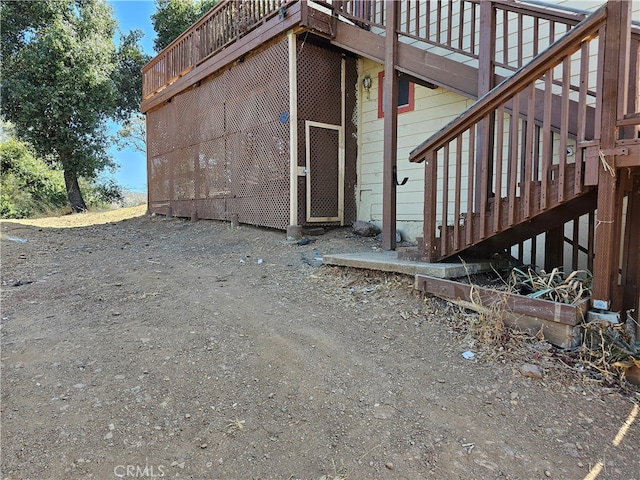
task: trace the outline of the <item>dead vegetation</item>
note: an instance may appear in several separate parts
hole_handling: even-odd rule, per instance
[[[519,293],[532,298],[543,299],[566,304],[575,304],[584,298],[591,295],[592,275],[589,271],[584,270],[574,271],[566,276],[559,268],[555,268],[548,274],[542,269],[539,273],[529,267],[526,273],[517,267],[510,270],[508,286],[510,291]]]

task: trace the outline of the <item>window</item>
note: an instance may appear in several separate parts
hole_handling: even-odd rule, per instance
[[[402,77],[398,79],[398,114],[415,110],[414,109],[414,84],[406,79]],[[380,71],[378,75],[379,94],[378,95],[378,118],[384,118],[383,103],[383,89],[384,71]]]

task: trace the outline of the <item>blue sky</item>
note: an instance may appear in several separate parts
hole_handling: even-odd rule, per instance
[[[139,29],[146,33],[141,42],[144,51],[150,55],[154,55],[153,45],[154,33],[150,17],[156,8],[153,0],[109,0],[108,3],[113,7],[121,32],[126,33],[132,30]],[[147,192],[146,158],[144,154],[131,150],[118,151],[114,146],[109,152],[121,167],[113,174],[109,175],[115,179],[118,184],[127,189],[138,192]]]

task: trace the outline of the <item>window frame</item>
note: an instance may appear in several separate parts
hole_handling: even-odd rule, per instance
[[[415,89],[415,83],[408,81],[408,103],[398,107],[398,114],[414,111],[415,95],[414,91]],[[383,101],[383,92],[384,76],[385,72],[383,70],[378,73],[378,118],[384,118]]]

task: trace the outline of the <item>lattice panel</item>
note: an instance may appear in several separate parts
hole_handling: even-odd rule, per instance
[[[336,125],[342,124],[341,103],[341,69],[342,53],[314,44],[310,37],[303,42],[298,38],[297,53],[298,140],[298,166],[304,166],[306,161],[305,124],[306,120]],[[357,215],[355,197],[357,146],[356,130],[357,124],[357,106],[356,102],[357,80],[356,58],[346,56],[345,60],[346,64],[345,81],[345,174],[345,205],[344,220],[346,224],[355,221]],[[306,206],[306,185],[304,181],[299,183],[298,194],[298,204]],[[322,182],[329,190],[325,193],[313,190],[312,199],[314,194],[328,199],[337,190],[326,182]],[[298,222],[302,224],[306,223],[306,207],[298,210]]]
[[[357,146],[358,104],[357,106],[358,90],[358,80],[357,63],[355,57],[346,57],[345,92],[345,102],[346,106],[345,111],[346,120],[345,125],[345,177],[344,216],[345,224],[350,224],[357,219],[356,189],[357,181],[357,159],[358,153]]]
[[[176,148],[184,148],[192,145],[199,140],[200,122],[194,121],[198,116],[199,104],[203,95],[196,89],[190,89],[180,95],[176,96],[173,102],[175,109],[175,121],[173,128],[175,135],[175,144]]]
[[[202,90],[198,96],[198,107],[195,111],[195,120],[199,133],[197,140],[202,142],[223,137],[225,133],[225,111],[224,84],[221,78],[213,78],[208,81],[203,83],[197,90]]]
[[[170,193],[171,189],[171,178],[169,156],[167,155],[162,155],[150,159],[149,163],[150,177],[154,180],[149,182],[149,196],[152,201],[157,202],[161,202],[168,201],[171,197]]]
[[[226,152],[226,139],[222,137],[207,142],[201,143],[199,153],[199,168],[201,181],[199,191],[200,198],[212,198],[229,196],[231,193],[231,179],[230,162],[228,162]]]
[[[338,188],[339,178],[338,161],[339,131],[320,128],[311,128],[309,132],[310,138],[310,178],[311,190],[310,195],[311,199],[310,212],[310,217],[335,217],[339,216],[338,207]]]
[[[195,208],[199,218],[229,219],[231,214],[237,214],[240,222],[284,229],[289,223],[289,109],[288,46],[285,38],[239,63],[174,97],[171,102],[148,114],[147,119],[151,167],[150,188],[150,208],[164,196],[171,204],[173,214],[190,215]],[[167,162],[162,154],[171,153],[172,162]]]
[[[174,157],[173,168],[173,198],[177,200],[189,200],[195,198],[195,185],[196,179],[195,162],[193,156],[194,148],[179,149]]]
[[[167,105],[162,108],[148,112],[146,116],[147,128],[147,152],[150,157],[155,157],[162,154],[167,153],[171,150],[170,132],[169,125],[169,114],[172,109],[171,105]]]

